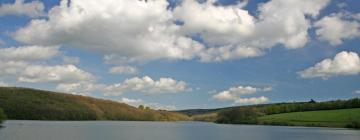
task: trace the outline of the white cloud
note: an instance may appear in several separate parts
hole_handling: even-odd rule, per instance
[[[60,83],[72,83],[80,81],[92,81],[95,79],[93,75],[87,72],[80,69],[73,65],[57,65],[53,66],[35,65],[30,65],[32,66],[27,66],[23,71],[18,79],[18,81],[22,82],[39,83],[49,82]]]
[[[188,91],[187,83],[183,81],[178,81],[171,78],[162,77],[158,80],[154,80],[147,76],[141,78],[137,77],[126,79],[120,83],[108,85],[98,83],[97,78],[89,72],[83,70],[72,64],[66,64],[67,63],[74,63],[78,62],[78,58],[70,57],[61,55],[65,64],[49,65],[45,61],[63,53],[61,53],[58,46],[53,47],[31,46],[25,46],[21,47],[0,48],[0,79],[10,78],[19,82],[34,83],[48,83],[57,84],[56,90],[66,92],[77,94],[87,94],[96,92],[105,94],[106,95],[120,95],[128,91],[139,92],[147,95],[154,94],[176,93]],[[118,69],[122,67],[116,67],[112,72],[135,72],[136,69],[129,66],[124,69]]]
[[[33,18],[38,17],[40,17],[46,15],[44,12],[44,6],[42,2],[40,1],[33,1],[26,3],[25,4],[25,0],[15,0],[15,2],[11,4],[2,4],[0,7],[0,16],[11,15],[21,16],[23,15],[28,16]]]
[[[21,47],[14,47],[4,48],[0,48],[0,61],[32,61],[45,60],[60,54],[59,48],[61,47],[57,46],[23,46]]]
[[[202,51],[199,55],[200,57],[200,61],[205,62],[220,62],[220,61],[236,59],[243,58],[260,56],[264,53],[259,49],[258,48],[244,47],[239,47],[229,46],[225,46],[223,47],[217,47],[209,48],[203,52]]]
[[[167,78],[161,77],[157,81],[148,76],[141,77],[143,78],[138,77],[134,77],[129,79],[125,79],[123,82],[112,84],[107,85],[98,83],[95,81],[85,81],[59,84],[56,89],[59,91],[68,92],[76,94],[81,94],[100,93],[106,96],[118,96],[130,92],[137,92],[142,93],[145,95],[166,94],[184,92],[191,90],[188,87],[186,82],[182,81],[178,81],[171,78]]]
[[[7,43],[5,41],[0,38],[0,46],[5,45]]]
[[[131,99],[124,97],[123,97],[119,100],[117,101],[124,103],[125,103],[132,106],[137,107],[140,105],[143,105],[144,103],[145,102],[141,99]]]
[[[191,0],[186,0],[172,11],[167,8],[169,3],[165,0],[150,1],[126,0],[107,0],[103,1],[73,0],[69,4],[67,0],[62,0],[60,5],[52,8],[48,14],[49,19],[34,19],[28,25],[17,30],[12,36],[18,41],[27,44],[40,44],[44,45],[61,44],[66,44],[73,47],[89,49],[126,62],[143,62],[160,59],[199,59],[204,62],[221,61],[251,57],[262,56],[264,48],[270,48],[278,44],[282,44],[287,48],[296,48],[303,47],[308,40],[308,30],[310,26],[309,16],[315,17],[327,4],[330,0],[303,0],[299,1],[289,0],[272,0],[258,6],[259,15],[253,16],[246,10],[242,9],[247,1],[240,4],[227,6],[215,5],[213,0],[202,3]],[[189,37],[194,35],[200,35],[207,47]],[[184,26],[173,23],[180,20],[184,22]]]
[[[303,0],[299,1],[295,0],[273,0],[269,2],[260,6],[259,9],[260,13],[254,38],[254,41],[261,44],[262,46],[269,47],[279,43],[283,44],[286,48],[298,48],[302,47],[307,43],[308,39],[308,31],[310,27],[310,21],[305,16],[310,16],[315,17],[319,14],[320,10],[324,8],[329,2],[329,0]]]
[[[57,56],[61,56],[62,52],[59,50],[60,46],[21,46],[23,47],[18,47],[0,48],[0,78],[2,79],[7,78],[19,81],[19,82],[42,83],[46,82],[61,83],[69,83],[83,81],[92,81],[95,79],[93,75],[85,71],[80,69],[74,65],[50,65],[45,62]]]
[[[174,16],[178,19],[184,22],[184,24],[182,27],[185,33],[195,34],[197,33],[201,33],[202,37],[208,42],[215,44],[226,45],[231,42],[235,43],[239,42],[237,40],[250,34],[254,32],[255,26],[254,20],[255,20],[253,16],[249,15],[248,11],[242,9],[237,5],[224,7],[222,6],[216,6],[212,3],[217,2],[212,0],[201,3],[197,1],[191,0],[184,0],[179,7],[174,8]]]
[[[39,62],[49,59],[58,55],[61,54],[61,53],[58,46],[51,46],[49,47],[45,46],[24,46],[20,47],[16,47],[0,48],[0,78],[9,77],[17,77],[24,69],[30,65],[33,65]]]
[[[122,83],[115,84],[107,86],[103,91],[104,91],[106,95],[120,95],[124,92],[132,91],[144,93],[146,95],[162,94],[169,93],[173,93],[184,92],[188,90],[187,83],[183,81],[178,81],[171,78],[166,78],[162,77],[157,80],[157,81],[148,76],[145,76],[141,78],[139,77],[134,77],[129,79],[125,79]]]
[[[1,81],[0,82],[0,87],[4,87],[9,86],[9,84],[5,82]]]
[[[16,76],[24,69],[28,66],[28,63],[27,62],[19,61],[4,61],[0,60],[0,70],[1,68],[0,74],[0,78]]]
[[[60,91],[69,91],[73,88],[77,88],[81,86],[76,83],[85,83],[87,84],[82,84],[83,86],[96,81],[96,78],[90,73],[83,70],[72,64],[57,64],[53,65],[47,64],[47,61],[58,56],[62,56],[64,60],[68,58],[59,50],[60,46],[21,46],[23,47],[18,47],[0,48],[0,79],[15,80],[18,82],[35,83],[48,83],[59,84],[58,87],[64,89]],[[81,90],[84,91],[84,88]]]
[[[61,83],[56,86],[56,90],[58,91],[75,94],[82,95],[87,95],[95,92],[100,90],[105,87],[105,85],[99,84],[97,84],[93,81],[80,81],[82,82],[66,83]]]
[[[63,63],[66,64],[78,64],[80,62],[80,58],[78,57],[64,56],[63,56],[62,60],[63,58]]]
[[[138,72],[138,69],[136,67],[128,66],[115,66],[117,67],[112,67],[109,71],[109,73],[114,74],[134,74]]]
[[[320,77],[324,79],[325,79],[329,78],[333,76],[344,75],[355,75],[360,73],[360,59],[357,53],[353,52],[348,52],[344,51],[339,53],[332,59],[329,58],[322,61],[309,68],[298,73],[303,78],[311,78]]]
[[[174,13],[174,17],[179,20],[185,22],[181,29],[182,32],[187,35],[200,35],[208,45],[215,47],[204,51],[200,57],[201,61],[220,61],[250,57],[261,56],[263,48],[270,48],[278,44],[282,44],[287,48],[299,48],[304,46],[308,40],[308,34],[307,32],[310,27],[310,20],[305,16],[310,16],[314,17],[318,15],[319,11],[325,7],[328,4],[329,0],[316,0],[318,1],[308,0],[295,1],[293,0],[272,0],[258,6],[259,15],[257,17],[250,15],[248,11],[243,9],[241,5],[220,6],[214,4],[215,0],[202,3],[192,0],[184,0],[181,5],[175,8]]]
[[[333,14],[324,17],[320,20],[316,22],[315,22],[314,26],[316,27],[316,35],[322,40],[328,41],[331,45],[338,45],[342,44],[343,40],[348,39],[356,38],[360,37],[360,25],[359,21],[352,19],[356,19],[356,14],[352,14],[348,13],[344,12],[346,13],[341,13]]]
[[[335,5],[339,8],[346,8],[348,6],[347,3],[343,2],[339,2]]]
[[[271,87],[259,88],[248,86],[239,86],[237,87],[232,87],[227,90],[223,91],[220,92],[214,95],[213,98],[220,101],[232,101],[236,104],[256,104],[263,103],[268,101],[268,98],[263,96],[257,97],[245,98],[240,96],[255,94],[253,93],[262,92],[266,92],[272,90],[272,88]]]
[[[262,91],[266,92],[274,90],[273,89],[273,88],[269,86],[270,87],[266,87],[262,89]]]
[[[268,102],[269,99],[268,98],[264,96],[262,96],[258,97],[244,98],[239,98],[233,102],[236,104],[259,104],[263,103]]]
[[[360,94],[360,89],[356,90],[354,92],[358,94]]]
[[[166,0],[149,1],[147,2],[135,0],[107,0],[103,1],[91,0],[75,0],[68,3],[67,0],[62,0],[60,5],[51,9],[48,15],[49,19],[40,19],[32,20],[30,24],[18,30],[14,35],[15,39],[21,42],[29,44],[69,44],[74,47],[84,48],[109,54],[117,55],[138,61],[146,61],[164,58],[173,59],[189,59],[193,58],[195,54],[203,48],[202,45],[184,36],[181,36],[176,33],[180,28],[173,23],[171,11],[167,9],[168,4]]]
[[[352,18],[357,20],[360,21],[360,13],[356,13],[358,14],[352,14],[351,17]]]
[[[174,110],[177,108],[173,105],[164,105],[157,103],[148,103],[144,101],[141,99],[131,99],[123,97],[124,98],[122,98],[117,102],[125,103],[132,106],[137,107],[140,105],[145,105],[143,106],[150,107],[152,109],[159,110],[157,109],[166,110]]]

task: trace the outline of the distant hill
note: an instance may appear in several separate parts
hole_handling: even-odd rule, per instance
[[[258,107],[271,105],[278,104],[289,104],[287,103],[276,103],[272,104],[265,104],[253,105],[237,106],[225,107],[221,108],[209,109],[192,109],[178,110],[174,112],[177,112],[188,115],[189,116],[194,116],[208,114],[217,113],[221,111],[226,110],[238,108],[251,107]],[[299,101],[298,103],[300,103]]]
[[[195,109],[179,110],[175,112],[177,112],[188,115],[188,116],[192,116],[204,114],[211,113],[219,111],[223,109],[226,109],[224,108],[220,108],[216,109]]]
[[[119,120],[142,121],[180,121],[189,120],[189,116],[178,113],[166,111],[161,111],[149,109],[139,109],[126,104],[108,100],[98,99],[90,97],[46,91],[27,88],[9,87],[0,87],[0,106],[4,111],[8,119],[27,120]]]
[[[344,127],[359,128],[360,124],[360,99],[356,98],[347,100],[340,100],[321,102],[316,102],[312,100],[308,102],[280,103],[231,107],[214,109],[195,109],[175,111],[176,112],[147,109],[141,109],[130,106],[126,104],[108,100],[100,99],[84,96],[61,93],[27,88],[7,87],[0,87],[0,122],[6,115],[8,119],[29,120],[118,120],[141,121],[186,121],[191,120],[221,123],[240,124],[257,124],[280,125],[296,125],[315,126]]]
[[[204,121],[220,123],[239,124],[257,124],[280,125],[296,125],[317,126],[340,127],[349,127],[358,128],[360,124],[360,117],[353,117],[360,114],[360,98],[353,98],[355,99],[318,102],[312,100],[308,102],[279,103],[255,105],[241,106],[213,109],[199,109],[181,110],[177,112],[189,115],[193,120],[200,121]],[[314,119],[314,122],[300,123],[301,119],[295,117],[300,115],[300,116],[304,115],[304,118],[314,115],[318,116],[318,118]],[[328,122],[332,121],[335,123],[323,123],[319,121],[326,118],[329,119]],[[336,114],[334,118],[323,114]],[[341,116],[343,119],[339,121],[336,116]],[[292,122],[288,120],[299,120],[299,122]]]

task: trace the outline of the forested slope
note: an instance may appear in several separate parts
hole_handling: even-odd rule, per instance
[[[0,87],[0,106],[4,111],[8,119],[31,120],[116,120],[149,121],[172,121],[189,120],[188,116],[178,113],[165,111],[161,111],[149,109],[139,109],[126,104],[108,100],[99,99],[83,96],[60,93],[26,88],[4,87]]]

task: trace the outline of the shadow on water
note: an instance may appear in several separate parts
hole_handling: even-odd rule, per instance
[[[5,128],[4,124],[5,122],[5,120],[1,120],[0,123],[0,129]]]

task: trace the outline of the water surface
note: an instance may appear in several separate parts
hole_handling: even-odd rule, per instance
[[[227,125],[210,123],[196,122],[139,122],[117,121],[6,121],[3,128],[0,129],[0,140],[288,140],[360,140],[360,131],[347,129],[325,128],[291,127],[275,126],[245,125]]]

